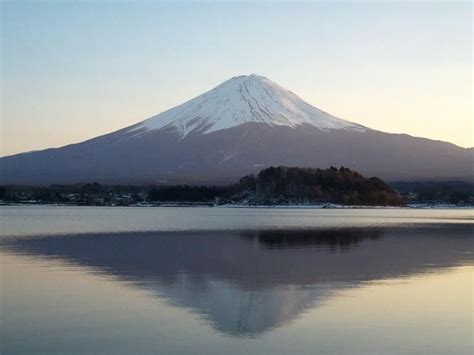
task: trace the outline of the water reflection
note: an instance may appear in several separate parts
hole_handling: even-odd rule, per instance
[[[256,337],[264,332],[295,320],[309,308],[315,307],[339,290],[357,286],[363,283],[397,277],[403,277],[423,272],[435,271],[472,262],[472,226],[462,226],[438,227],[305,230],[271,231],[179,232],[103,234],[6,239],[2,241],[2,249],[7,252],[38,257],[57,258],[68,263],[85,267],[97,273],[128,283],[134,287],[145,289],[177,306],[192,310],[224,334]]]
[[[266,230],[260,231],[242,232],[241,235],[248,238],[256,238],[262,246],[273,249],[294,248],[323,248],[335,251],[343,251],[358,245],[363,239],[377,239],[380,234],[379,230],[369,228],[361,229],[348,229],[339,229],[303,230]]]

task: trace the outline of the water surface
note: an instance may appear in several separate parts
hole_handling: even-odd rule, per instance
[[[1,338],[2,354],[62,354],[66,353],[99,354],[155,353],[174,354],[401,354],[472,354],[472,293],[473,247],[472,210],[408,210],[404,209],[362,210],[172,208],[109,208],[39,207],[2,207],[0,249],[2,271],[1,292],[2,331]]]

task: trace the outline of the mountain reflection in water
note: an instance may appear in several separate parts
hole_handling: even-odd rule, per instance
[[[472,263],[472,226],[460,226],[438,227],[342,229],[323,230],[184,232],[97,234],[4,239],[1,244],[3,250],[12,253],[39,257],[58,258],[64,262],[85,267],[105,276],[128,282],[133,287],[150,290],[152,294],[165,299],[174,305],[192,310],[214,326],[218,331],[236,336],[258,336],[266,331],[295,320],[309,308],[313,308],[339,290],[358,286],[364,283],[443,269]]]

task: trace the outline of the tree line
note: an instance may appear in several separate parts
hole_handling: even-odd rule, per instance
[[[357,172],[344,167],[323,169],[288,167],[281,166],[268,168],[261,171],[256,175],[248,175],[241,178],[237,183],[223,186],[196,186],[186,185],[164,186],[106,186],[96,183],[69,185],[55,185],[46,187],[5,186],[0,188],[0,200],[8,202],[57,203],[80,205],[131,205],[143,203],[185,203],[271,205],[318,204],[331,203],[347,205],[381,205],[400,206],[405,204],[404,199],[386,183],[376,177],[366,178]]]

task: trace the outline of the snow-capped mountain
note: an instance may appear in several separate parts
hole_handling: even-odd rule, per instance
[[[263,76],[254,74],[247,76],[240,76],[231,78],[213,89],[195,98],[146,120],[130,131],[143,131],[158,130],[166,128],[172,128],[178,130],[181,139],[191,132],[199,132],[204,134],[241,125],[250,122],[264,123],[270,126],[286,126],[294,128],[303,124],[308,124],[324,131],[334,129],[349,129],[363,131],[364,127],[335,117],[312,106],[301,99],[293,93],[285,89]]]
[[[377,176],[388,180],[439,179],[473,179],[473,149],[465,149],[449,143],[397,134],[384,133],[330,115],[305,102],[296,95],[264,77],[253,75],[233,77],[211,90],[178,106],[124,129],[72,145],[0,158],[0,184],[37,184],[70,183],[94,181],[107,184],[140,183],[229,183],[246,174],[255,173],[266,167],[279,165],[324,168],[343,165],[369,176]]]

